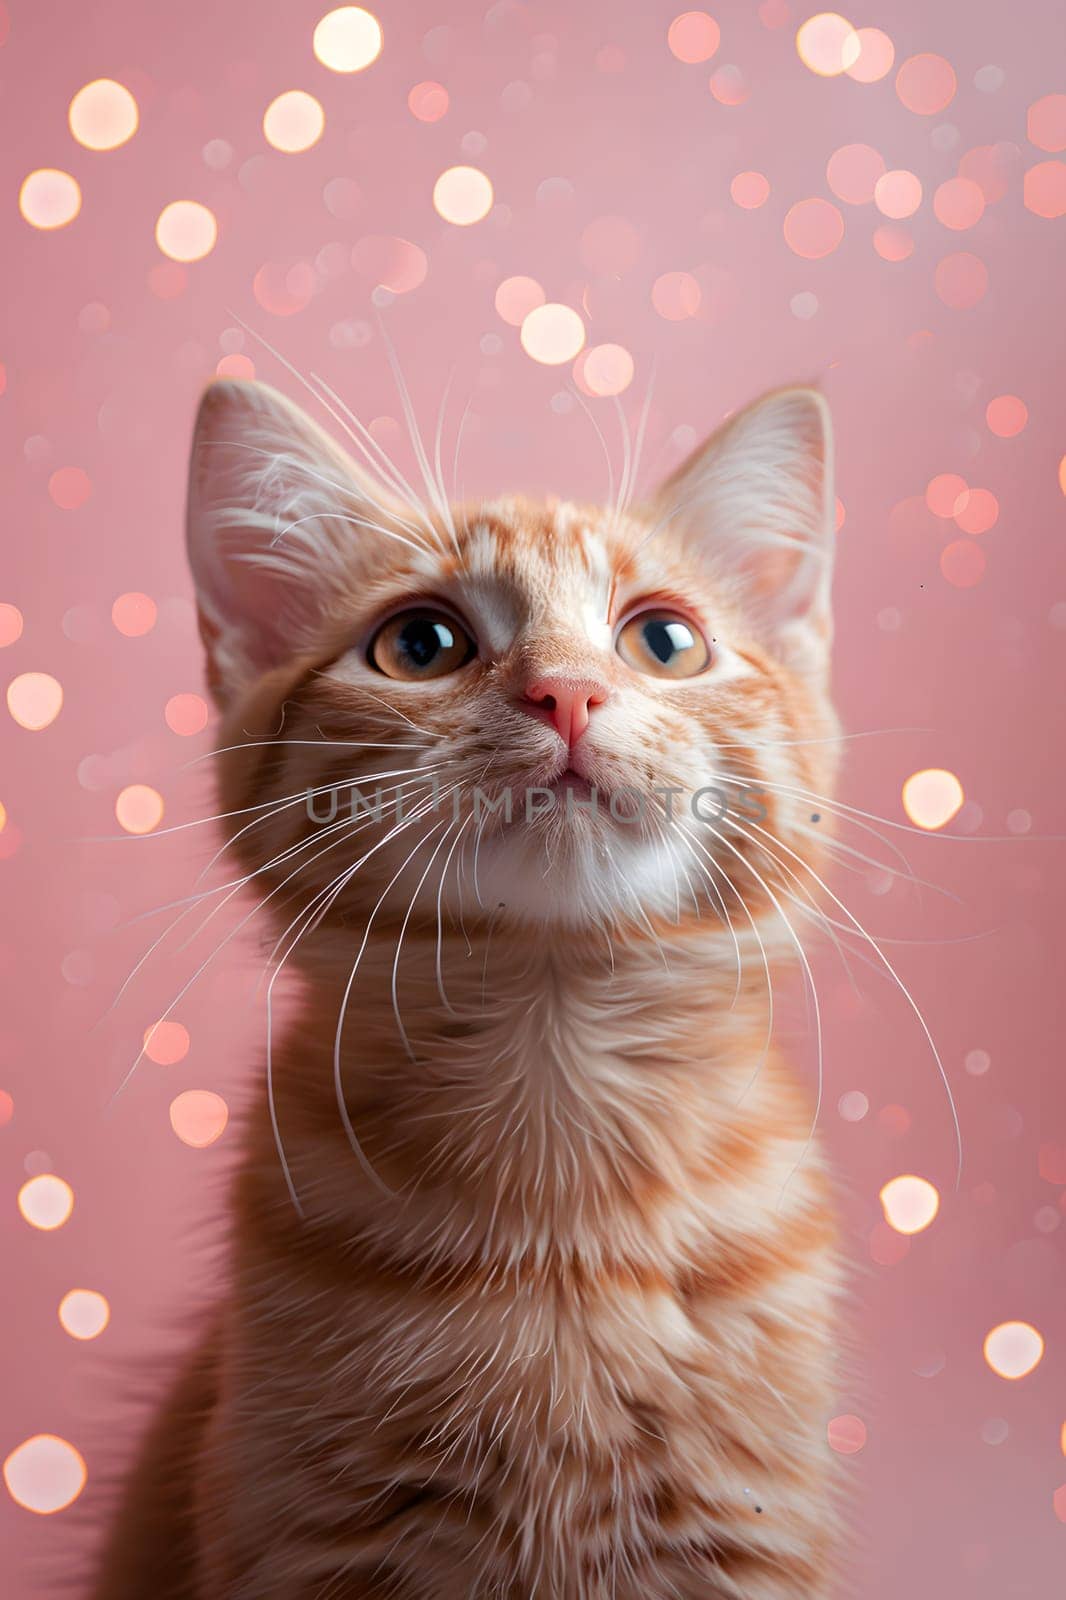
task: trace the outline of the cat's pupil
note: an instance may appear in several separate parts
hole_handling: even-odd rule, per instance
[[[694,643],[694,637],[691,631],[684,623],[677,621],[651,620],[644,625],[644,638],[650,652],[663,664],[668,664],[676,654],[691,648]]]
[[[445,623],[427,618],[416,618],[407,623],[401,632],[400,641],[403,650],[413,665],[422,668],[429,666],[441,650],[449,650],[454,644],[454,633]]]

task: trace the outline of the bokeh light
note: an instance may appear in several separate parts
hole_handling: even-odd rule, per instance
[[[182,1142],[194,1148],[205,1148],[218,1140],[224,1131],[228,1121],[228,1108],[224,1099],[212,1091],[191,1089],[182,1092],[170,1103],[169,1116],[172,1129]]]
[[[831,1419],[827,1426],[827,1439],[830,1446],[837,1454],[851,1455],[860,1452],[867,1442],[867,1428],[862,1419],[853,1414],[842,1414]]]
[[[358,241],[351,252],[351,265],[363,276],[397,294],[410,292],[424,283],[428,270],[428,259],[425,252],[417,245],[406,239],[389,235],[368,235]]]
[[[989,281],[987,268],[980,258],[969,252],[958,252],[942,258],[935,269],[934,284],[937,295],[944,304],[950,308],[963,310],[970,309],[979,303],[987,291]]]
[[[838,1111],[842,1119],[848,1122],[859,1122],[868,1114],[870,1102],[867,1095],[860,1090],[850,1090],[841,1095],[838,1104]]]
[[[1041,1361],[1045,1349],[1043,1337],[1035,1327],[1025,1321],[1009,1321],[992,1328],[986,1336],[983,1347],[984,1357],[988,1365],[998,1376],[1015,1382],[1030,1374]]]
[[[1027,115],[1027,132],[1030,142],[1044,151],[1055,153],[1066,150],[1066,93],[1052,93],[1044,96],[1029,107]]]
[[[957,500],[954,510],[954,519],[962,531],[972,535],[982,534],[994,526],[999,517],[999,503],[997,497],[989,490],[982,488],[968,488]]]
[[[707,13],[700,11],[690,11],[677,16],[669,26],[667,37],[669,49],[679,61],[689,64],[697,64],[709,60],[717,51],[720,41],[720,29],[718,23]]]
[[[440,120],[447,114],[450,102],[447,89],[438,82],[427,80],[415,85],[410,91],[408,97],[408,105],[412,114],[417,120],[427,123],[432,123]]]
[[[537,280],[523,275],[517,275],[503,279],[496,289],[494,300],[495,308],[500,317],[511,326],[520,327],[530,312],[546,302],[546,293]]]
[[[110,1318],[110,1307],[107,1298],[97,1291],[82,1289],[72,1289],[63,1296],[58,1309],[59,1321],[66,1332],[76,1340],[87,1341],[96,1338],[107,1328]]]
[[[21,612],[17,606],[6,602],[0,604],[0,648],[8,646],[16,642],[22,636],[24,625],[24,620]]]
[[[117,597],[113,603],[111,614],[113,623],[117,631],[128,637],[139,637],[151,631],[157,621],[157,606],[149,595],[137,592],[128,592]]]
[[[851,23],[838,13],[824,12],[810,17],[797,29],[796,48],[801,60],[811,71],[820,76],[837,76],[845,72],[849,60],[854,63],[861,58],[861,44]]]
[[[159,1065],[173,1065],[183,1060],[188,1053],[190,1045],[190,1035],[184,1024],[170,1019],[162,1019],[145,1030],[143,1037],[144,1056]]]
[[[928,482],[925,493],[925,501],[930,511],[936,516],[946,520],[954,516],[956,507],[968,488],[966,480],[956,473],[943,473],[937,475]]]
[[[79,143],[90,150],[106,151],[118,148],[132,138],[138,127],[139,116],[137,103],[133,95],[125,86],[109,78],[101,78],[88,83],[73,96],[68,109],[68,119],[71,132]]]
[[[582,376],[589,391],[594,395],[601,397],[613,396],[622,393],[630,384],[634,375],[634,361],[629,351],[616,343],[604,343],[590,348],[582,358]]]
[[[972,180],[981,190],[986,206],[997,204],[1010,191],[1012,171],[1016,166],[1020,171],[1021,153],[1016,146],[1001,142],[994,145],[975,146],[965,153],[959,161],[958,176]]]
[[[49,496],[61,510],[77,510],[90,498],[92,491],[92,484],[88,475],[83,469],[75,467],[65,467],[57,470],[51,474],[48,484]]]
[[[896,92],[903,105],[917,115],[932,116],[946,109],[954,97],[957,85],[954,70],[946,59],[936,54],[929,53],[909,57],[901,66],[896,78]]]
[[[4,1481],[13,1500],[23,1508],[41,1515],[47,1515],[63,1510],[77,1499],[87,1480],[86,1464],[79,1451],[66,1440],[50,1434],[39,1434],[25,1440],[8,1455],[3,1465]]]
[[[161,795],[152,787],[142,784],[133,784],[122,789],[115,802],[115,814],[120,825],[126,832],[136,835],[148,834],[158,826],[164,814],[164,803]]]
[[[530,311],[522,323],[520,337],[523,348],[534,360],[546,365],[559,365],[574,359],[583,347],[585,340],[585,328],[581,317],[572,308],[558,303],[549,302]]]
[[[207,725],[209,718],[209,708],[206,701],[200,695],[193,693],[180,693],[167,700],[164,710],[164,716],[167,726],[176,734],[183,737],[193,736],[201,732]]]
[[[257,303],[272,315],[283,316],[294,315],[306,308],[314,293],[316,280],[313,266],[308,261],[289,264],[267,262],[257,271],[253,280],[253,293]]]
[[[739,173],[732,179],[730,187],[731,198],[738,207],[747,210],[755,210],[764,205],[770,194],[770,184],[765,175],[760,172],[751,170]]]
[[[873,197],[877,207],[883,215],[894,220],[900,220],[913,215],[920,205],[922,198],[922,185],[915,173],[905,169],[894,169],[883,173],[875,182]]]
[[[1024,177],[1023,192],[1025,206],[1033,214],[1049,220],[1066,215],[1066,161],[1051,160],[1037,164],[1027,170]]]
[[[842,51],[845,73],[859,83],[869,84],[879,81],[889,73],[895,61],[895,49],[891,38],[877,27],[861,27],[845,40]]]
[[[433,192],[433,206],[444,220],[457,226],[469,226],[482,220],[492,208],[494,197],[493,186],[486,174],[479,169],[471,166],[460,165],[446,169],[437,179]]]
[[[736,106],[744,104],[750,96],[750,89],[740,68],[734,65],[724,65],[711,74],[709,86],[712,95],[718,103],[727,106]]]
[[[156,242],[161,252],[172,260],[181,263],[188,263],[204,259],[213,249],[218,239],[218,227],[214,213],[206,206],[194,200],[177,200],[166,205],[157,219],[155,231]]]
[[[323,65],[336,73],[351,73],[363,70],[372,64],[381,53],[383,39],[381,26],[376,17],[362,7],[343,6],[324,15],[313,30],[312,43],[314,54]]]
[[[894,224],[885,224],[877,227],[873,235],[873,244],[878,255],[885,261],[896,263],[908,259],[914,252],[914,239],[906,229]]]
[[[10,682],[7,689],[7,705],[12,718],[22,727],[31,731],[40,731],[53,723],[61,710],[63,702],[63,690],[61,685],[52,675],[41,672],[28,672],[19,675]]]
[[[838,208],[826,200],[816,197],[798,202],[790,208],[784,220],[783,229],[786,242],[795,254],[806,259],[819,259],[831,254],[838,246],[844,237],[844,219]]]
[[[881,1188],[879,1197],[886,1220],[891,1227],[903,1235],[914,1235],[924,1230],[934,1221],[939,1209],[939,1193],[934,1185],[922,1177],[906,1174],[892,1179]]]
[[[974,180],[963,177],[957,177],[940,184],[934,193],[933,208],[937,219],[945,226],[958,231],[972,227],[979,221],[985,210],[985,197],[982,189]]]
[[[843,146],[834,152],[827,163],[826,174],[829,187],[838,198],[852,205],[866,204],[873,200],[876,183],[885,171],[885,160],[879,152],[869,145],[859,143]]]
[[[1028,420],[1028,409],[1024,401],[1015,395],[1005,394],[993,398],[986,407],[986,421],[990,431],[1001,438],[1013,438],[1024,429]]]
[[[651,294],[653,307],[659,316],[669,321],[681,321],[696,316],[703,298],[697,279],[687,272],[676,271],[660,275],[653,283]]]
[[[325,127],[325,114],[321,103],[306,91],[294,89],[282,93],[269,104],[263,116],[263,132],[268,143],[279,152],[290,154],[301,153],[313,147],[321,137]]]
[[[941,552],[939,564],[942,575],[954,587],[963,589],[975,587],[982,580],[987,564],[987,559],[983,551],[970,538],[951,541]]]
[[[74,1192],[66,1181],[52,1173],[41,1173],[27,1180],[20,1188],[17,1201],[19,1210],[26,1221],[32,1226],[43,1231],[53,1231],[66,1223],[72,1213],[74,1204]]]
[[[919,770],[907,778],[902,787],[902,802],[905,813],[914,824],[928,831],[934,831],[944,826],[957,814],[965,799],[963,788],[957,776],[947,769],[932,768]]]
[[[33,171],[24,179],[19,192],[19,209],[24,219],[35,228],[48,231],[66,226],[76,218],[81,208],[82,198],[79,184],[72,175],[57,169],[46,168]]]

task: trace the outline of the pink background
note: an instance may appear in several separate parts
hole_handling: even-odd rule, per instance
[[[856,995],[832,949],[817,957],[827,1028],[824,1124],[842,1179],[856,1276],[853,1353],[841,1353],[839,1410],[863,1418],[868,1442],[844,1467],[854,1486],[858,1554],[841,1594],[876,1600],[1050,1596],[1066,1571],[1066,1528],[1052,1501],[1066,1477],[1066,1306],[1062,1290],[1066,1152],[1060,969],[1054,958],[1066,880],[1060,719],[1066,630],[1062,296],[1065,228],[1023,204],[1024,170],[1051,157],[1027,140],[1027,107],[1066,86],[1059,4],[900,0],[852,19],[890,32],[897,58],[937,51],[956,69],[956,98],[933,117],[904,108],[892,74],[874,85],[815,77],[796,56],[794,6],[720,3],[721,47],[709,65],[682,65],[666,47],[676,0],[380,3],[386,48],[368,72],[342,78],[313,59],[310,36],[325,3],[15,3],[0,58],[9,128],[0,150],[5,246],[5,545],[0,598],[24,612],[24,634],[1,654],[4,678],[45,670],[64,684],[65,708],[50,728],[31,734],[3,713],[0,1083],[15,1105],[0,1135],[0,1207],[6,1312],[0,1324],[0,1457],[40,1431],[74,1442],[89,1463],[89,1489],[69,1512],[38,1518],[0,1491],[7,1595],[28,1600],[48,1570],[79,1574],[81,1530],[136,1415],[128,1390],[159,1381],[204,1285],[235,1125],[209,1150],[187,1148],[170,1130],[168,1104],[184,1088],[210,1088],[234,1102],[260,1059],[262,954],[242,936],[223,949],[174,1011],[192,1036],[188,1056],[169,1068],[146,1061],[108,1109],[141,1039],[233,919],[184,952],[179,929],[108,1012],[121,981],[169,917],[133,918],[186,894],[216,846],[209,826],[136,839],[120,835],[113,806],[124,785],[148,782],[165,797],[164,829],[210,813],[205,734],[179,738],[163,718],[170,697],[203,689],[180,526],[188,433],[198,392],[227,353],[298,397],[298,384],[236,321],[242,317],[303,370],[319,370],[411,468],[368,279],[349,260],[366,235],[400,235],[427,253],[426,282],[380,309],[428,433],[451,369],[450,427],[469,400],[460,476],[467,491],[514,487],[602,495],[603,453],[562,369],[535,365],[493,307],[496,284],[519,272],[586,314],[591,342],[623,343],[637,367],[623,404],[633,419],[656,366],[645,479],[759,389],[800,378],[823,382],[839,432],[838,695],[848,731],[886,731],[849,743],[843,797],[901,825],[900,785],[917,768],[943,765],[960,775],[968,805],[940,837],[880,830],[956,901],[863,871],[838,873],[836,887],[871,931],[908,942],[885,945],[930,1022],[960,1107],[966,1158],[957,1194],[947,1101],[917,1024],[891,983],[855,961]],[[842,203],[844,241],[823,260],[801,259],[786,243],[782,221],[794,202],[829,192],[827,158],[859,140],[923,181],[909,259],[890,264],[874,250],[875,207]],[[986,557],[980,581],[961,588],[941,571],[941,550],[965,534],[924,507],[927,480],[947,471],[996,494],[999,520],[947,562]],[[98,75],[127,83],[142,109],[137,137],[111,154],[82,150],[66,128],[69,97]],[[963,234],[937,221],[931,197],[973,147],[999,143],[1007,191]],[[219,243],[203,262],[161,271],[154,219],[174,198],[200,199],[218,215]],[[81,216],[54,234],[32,230],[16,213],[20,181],[40,165],[73,172],[84,190]],[[266,103],[290,87],[316,94],[328,119],[321,143],[299,156],[270,150],[260,128]],[[926,1175],[944,1195],[938,1221],[905,1248],[880,1219],[879,1186],[906,1171]],[[431,205],[437,174],[458,161],[480,166],[495,184],[496,210],[470,229],[447,225]],[[996,1377],[981,1357],[986,1331],[1012,1318],[1033,1322],[1047,1341],[1043,1364],[1018,1384]],[[19,1185],[40,1170],[59,1173],[77,1196],[72,1220],[52,1234],[28,1227],[15,1207]],[[988,292],[969,310],[944,305],[933,284],[940,258],[963,249],[988,266]],[[96,1342],[77,1344],[58,1324],[57,1303],[75,1285],[107,1294],[113,1320]],[[671,323],[653,309],[651,284],[667,271],[691,272],[703,290],[697,316]],[[153,597],[159,620],[143,637],[125,637],[111,622],[112,601],[129,590]],[[280,317],[252,293],[264,263],[307,292],[306,306]],[[602,216],[626,219],[630,249],[592,266],[582,231]],[[1030,418],[1017,438],[995,437],[984,420],[989,399],[1020,395]],[[427,125],[408,111],[408,91],[428,78],[448,87],[449,114]],[[48,481],[63,466],[87,472],[92,496],[76,511],[53,504]],[[731,178],[751,168],[767,175],[771,197],[753,212],[731,201]],[[719,104],[707,79],[722,64],[740,67],[750,93],[742,105]],[[618,469],[622,445],[612,402],[591,400]],[[862,1121],[843,1120],[837,1101],[857,1089],[871,1102]]]

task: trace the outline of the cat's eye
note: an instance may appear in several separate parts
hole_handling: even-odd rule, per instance
[[[630,618],[619,631],[616,647],[623,660],[634,669],[645,674],[665,678],[689,678],[702,673],[710,663],[710,651],[705,638],[693,622],[677,613],[664,609],[649,609]]]
[[[369,646],[368,657],[370,664],[386,676],[397,680],[416,681],[437,678],[458,670],[476,654],[476,645],[464,628],[451,616],[431,608],[419,607],[393,616],[378,629]]]

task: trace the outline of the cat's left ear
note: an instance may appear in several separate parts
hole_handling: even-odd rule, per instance
[[[825,399],[814,389],[798,388],[773,392],[727,421],[660,489],[655,509],[660,519],[678,530],[689,554],[709,567],[713,579],[735,600],[758,638],[790,667],[817,673],[825,670],[832,630],[830,604],[835,504],[833,488],[831,420]]]

